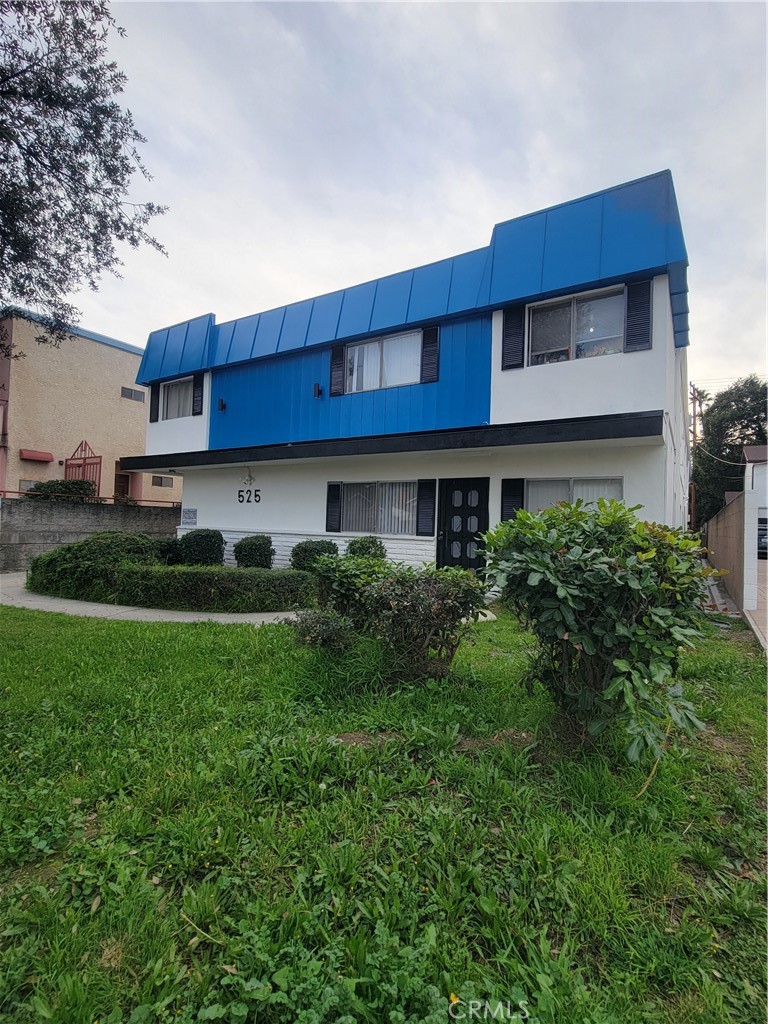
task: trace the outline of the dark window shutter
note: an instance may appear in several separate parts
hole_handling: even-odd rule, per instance
[[[434,382],[438,380],[439,360],[439,327],[431,327],[423,330],[422,335],[421,367],[420,378],[421,383]]]
[[[149,421],[153,423],[158,421],[159,417],[160,389],[160,385],[156,383],[150,385],[150,404]]]
[[[501,484],[501,521],[506,521],[514,518],[517,512],[523,508],[524,498],[524,479],[502,479]]]
[[[417,487],[417,536],[424,536],[433,537],[435,530],[436,480],[419,480]]]
[[[331,348],[331,362],[330,385],[329,392],[330,396],[338,396],[344,394],[345,377],[345,347],[342,345]]]
[[[503,309],[502,358],[502,370],[524,367],[525,305],[518,305]]]
[[[203,411],[204,373],[198,373],[193,376],[192,416],[202,415]]]
[[[651,280],[627,285],[626,305],[625,352],[633,352],[651,349]]]
[[[326,519],[326,532],[340,532],[341,528],[341,500],[342,484],[337,482],[333,483],[329,482],[327,488]]]

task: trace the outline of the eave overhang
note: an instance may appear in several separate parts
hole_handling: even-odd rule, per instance
[[[639,412],[432,431],[334,439],[211,450],[148,455],[121,458],[121,470],[146,472],[172,468],[176,470],[271,462],[350,456],[444,451],[528,445],[658,438],[662,442],[664,416],[661,410]]]

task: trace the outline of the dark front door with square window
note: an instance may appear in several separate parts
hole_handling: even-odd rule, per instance
[[[477,534],[487,531],[489,526],[488,504],[489,478],[461,478],[439,480],[439,511],[437,549],[437,566],[459,566],[474,570],[483,566],[483,560],[477,555],[481,543]]]

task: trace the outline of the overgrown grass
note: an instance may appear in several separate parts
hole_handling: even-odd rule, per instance
[[[476,629],[476,643],[459,651],[452,680],[363,693],[348,680],[367,670],[365,664],[325,662],[310,650],[293,648],[291,628],[112,622],[3,609],[0,781],[0,1019],[14,1024],[222,1020],[263,1022],[448,1021],[448,995],[526,1003],[530,1019],[555,1024],[660,1022],[757,1024],[764,1020],[764,658],[747,633],[714,634],[684,660],[685,684],[712,727],[703,738],[671,752],[640,797],[649,769],[625,765],[609,742],[588,752],[557,728],[548,696],[521,686],[530,639],[508,615]]]

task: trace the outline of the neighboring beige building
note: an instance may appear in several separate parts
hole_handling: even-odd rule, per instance
[[[70,478],[94,479],[100,497],[129,497],[139,501],[181,502],[181,478],[157,473],[124,473],[119,468],[120,457],[143,454],[145,446],[147,390],[134,383],[143,352],[137,347],[78,328],[61,348],[36,343],[36,325],[18,318],[4,323],[19,358],[0,357],[0,496],[26,490],[33,482]]]

